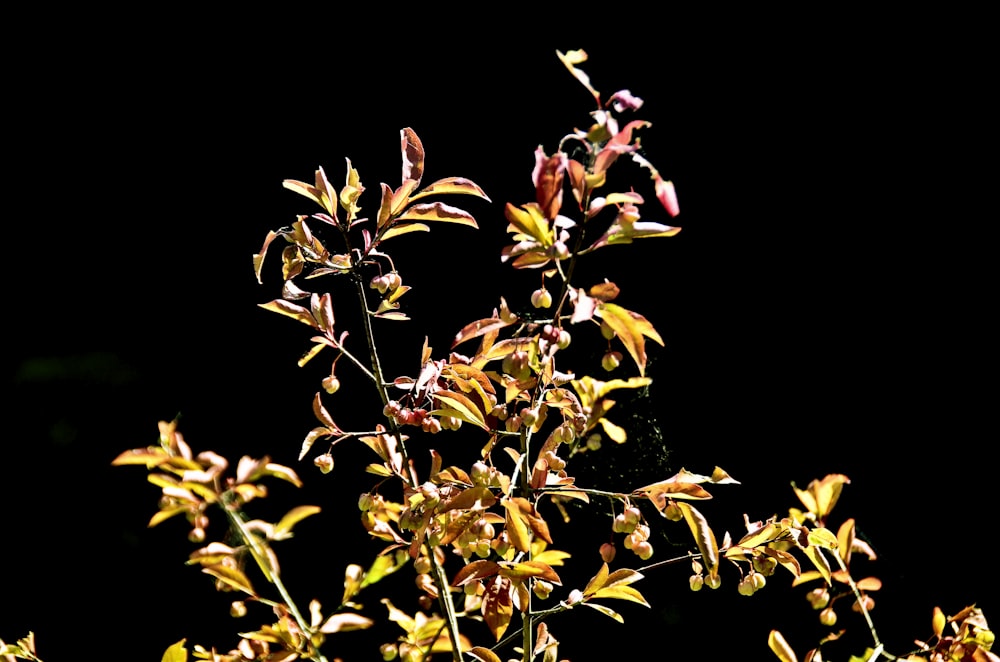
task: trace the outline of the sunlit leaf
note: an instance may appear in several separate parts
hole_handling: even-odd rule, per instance
[[[502,662],[501,658],[495,654],[492,650],[480,646],[476,646],[465,652],[481,662]]]
[[[213,576],[232,588],[256,597],[256,594],[249,580],[243,572],[238,569],[220,564],[203,568],[203,572]]]
[[[622,444],[627,440],[627,435],[625,429],[613,423],[606,418],[602,418],[597,422],[601,425],[608,437],[617,443]]]
[[[575,66],[584,62],[587,60],[587,53],[581,49],[567,51],[566,53],[556,51],[557,56],[575,78],[591,93],[594,98],[599,107],[601,103],[599,92],[591,86],[589,77],[585,72]]]
[[[339,632],[359,630],[368,628],[375,624],[373,620],[356,613],[338,613],[330,616],[322,625],[319,629],[319,631],[327,634]]]
[[[161,658],[161,662],[187,662],[188,655],[185,647],[186,639],[182,639],[168,647]]]
[[[320,512],[321,508],[317,506],[299,506],[294,508],[284,515],[280,521],[274,526],[273,539],[278,540],[284,539],[290,537],[292,528],[299,522],[305,518]]]
[[[596,598],[602,598],[623,599],[638,603],[648,607],[650,606],[638,590],[630,586],[606,586],[594,592],[591,597]]]
[[[258,304],[259,307],[290,317],[319,330],[322,330],[313,318],[311,312],[307,308],[289,302],[282,299],[278,299],[267,303]]]
[[[126,451],[120,454],[112,461],[112,465],[117,466],[142,464],[148,468],[152,468],[171,458],[168,454],[162,447],[148,447],[146,448],[139,448]]]
[[[403,224],[393,225],[381,235],[380,239],[383,241],[387,240],[391,238],[413,232],[425,232],[430,231],[430,227],[422,223],[405,223]]]
[[[484,620],[498,642],[502,637],[510,622],[513,611],[512,599],[510,593],[510,584],[508,579],[498,577],[497,579],[488,583],[483,599],[483,612]]]
[[[526,553],[530,550],[530,539],[527,527],[523,518],[520,508],[514,503],[507,499],[503,499],[502,504],[506,510],[506,516],[505,520],[506,530],[512,545],[518,551]]]
[[[519,208],[507,202],[505,209],[505,215],[513,229],[538,242],[544,247],[552,246],[555,238],[547,220],[535,203],[529,203]]]
[[[402,160],[402,181],[411,180],[419,182],[423,176],[425,152],[421,141],[415,131],[409,127],[405,127],[400,131]]]
[[[281,479],[293,484],[297,487],[301,487],[302,483],[294,470],[286,466],[269,462],[264,465],[262,473],[265,475],[270,475]]]
[[[404,563],[405,555],[401,556],[394,556],[390,554],[382,554],[375,559],[369,568],[365,573],[362,581],[360,587],[364,588],[377,582],[400,569]]]
[[[769,647],[775,654],[781,662],[798,662],[796,655],[779,631],[773,630],[769,633],[768,643]]]
[[[449,408],[461,414],[460,418],[485,430],[489,430],[483,414],[474,402],[467,396],[463,394],[442,389],[430,394],[433,399],[442,403]]]
[[[812,546],[816,546],[831,549],[837,549],[839,543],[837,538],[832,532],[825,528],[820,527],[810,530],[807,536],[808,544]]]
[[[707,521],[701,513],[689,504],[682,502],[676,502],[687,522],[701,554],[703,562],[710,574],[716,575],[719,563],[718,546],[715,537]]]
[[[600,604],[589,602],[584,602],[583,605],[596,610],[620,623],[624,623],[624,618],[618,613],[612,609]]]
[[[556,584],[561,584],[561,580],[556,572],[547,564],[534,560],[530,560],[517,563],[512,563],[504,562],[499,564],[499,574],[513,579],[522,581],[532,577],[537,577]]]
[[[472,227],[478,229],[478,224],[470,213],[462,209],[440,202],[416,204],[406,209],[396,220],[401,221],[434,222],[432,221],[455,223]]]
[[[469,179],[460,177],[442,178],[425,187],[417,193],[410,196],[410,200],[414,200],[431,195],[440,194],[464,194],[476,196],[490,202],[492,201],[479,186]]]
[[[174,516],[187,512],[191,509],[187,505],[174,507],[160,510],[152,517],[147,525],[147,527],[151,528]]]
[[[486,578],[498,574],[500,567],[496,562],[484,560],[477,560],[466,564],[457,572],[451,582],[451,586],[462,586],[473,580]]]
[[[664,342],[652,325],[646,318],[639,314],[612,303],[603,302],[598,304],[595,315],[607,323],[621,341],[639,368],[640,376],[644,376],[647,359],[645,348],[645,338],[648,337],[662,346]]]
[[[588,596],[591,595],[605,585],[609,575],[609,566],[605,561],[602,565],[596,575],[589,580],[583,591],[584,596]]]
[[[832,584],[832,579],[831,568],[820,547],[812,546],[803,547],[803,552],[811,561],[827,584]]]

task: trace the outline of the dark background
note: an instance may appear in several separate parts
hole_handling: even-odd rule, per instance
[[[851,478],[835,516],[852,517],[881,556],[870,570],[885,581],[874,616],[893,653],[929,634],[932,607],[952,613],[976,601],[990,617],[997,608],[997,575],[985,552],[997,503],[987,463],[994,422],[991,237],[996,220],[985,171],[992,160],[982,62],[988,53],[971,17],[908,16],[882,24],[801,22],[788,32],[757,16],[752,23],[648,21],[637,15],[555,30],[528,19],[462,26],[359,14],[351,17],[261,17],[161,17],[122,28],[94,14],[26,21],[24,45],[8,57],[6,107],[6,431],[0,456],[1,637],[8,642],[34,629],[45,660],[74,658],[85,646],[103,659],[155,659],[178,638],[226,649],[267,614],[236,623],[226,616],[228,599],[184,561],[193,547],[180,520],[146,530],[158,496],[139,468],[109,466],[119,451],[156,442],[156,422],[182,414],[182,431],[195,450],[213,449],[235,460],[244,453],[295,466],[308,483],[301,491],[275,485],[270,508],[316,503],[325,509],[278,551],[299,594],[337,604],[345,563],[367,563],[380,548],[361,535],[354,508],[366,452],[345,449],[326,478],[296,458],[325,361],[301,371],[294,363],[309,343],[305,328],[255,306],[280,294],[275,260],[263,286],[256,284],[250,264],[266,233],[312,211],[309,202],[281,187],[283,178],[308,180],[321,164],[338,188],[349,157],[370,193],[362,205],[373,212],[379,182],[399,185],[399,129],[413,126],[427,148],[427,181],[459,174],[480,183],[494,202],[466,201],[481,230],[446,225],[399,241],[398,267],[413,291],[404,300],[413,321],[385,326],[390,373],[414,374],[424,334],[440,354],[461,324],[489,314],[501,293],[524,306],[534,282],[498,263],[506,238],[502,204],[530,201],[534,149],[589,123],[590,98],[554,54],[581,47],[592,57],[583,67],[602,94],[626,87],[647,102],[636,116],[653,123],[642,135],[646,155],[679,190],[681,234],[597,253],[587,274],[623,285],[622,304],[647,315],[667,342],[652,348],[650,399],[621,405],[620,416],[638,426],[631,442],[579,467],[582,479],[637,486],[667,477],[682,467],[704,474],[719,464],[740,481],[704,507],[718,530],[740,535],[743,513],[759,520],[798,505],[789,486],[841,471]],[[642,582],[653,610],[623,604],[624,627],[598,616],[570,614],[549,623],[570,659],[584,660],[603,636],[636,651],[738,650],[749,659],[769,659],[767,632],[778,627],[802,654],[822,633],[801,595],[780,576],[751,600],[737,596],[733,580],[717,592],[688,593],[686,568],[667,568]],[[371,426],[365,396],[347,382],[331,407],[342,426]],[[398,606],[413,613],[408,572],[383,584]],[[330,654],[372,660],[361,633]],[[596,544],[576,529],[584,544],[579,553],[582,581],[594,569]],[[433,440],[446,459],[468,450],[453,436]],[[362,596],[372,617],[382,615],[380,584]]]

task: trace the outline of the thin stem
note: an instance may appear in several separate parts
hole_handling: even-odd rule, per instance
[[[364,285],[356,266],[351,276],[362,312],[362,317],[374,382],[384,408],[388,404],[389,398],[376,344],[370,314],[368,310]],[[448,631],[452,644],[453,662],[462,662],[462,654],[460,647],[459,629],[454,604],[451,597],[449,581],[443,567],[432,552],[428,556],[431,561],[435,585],[438,591],[438,600],[447,622]],[[412,488],[417,488],[418,484],[403,437],[395,420],[388,418],[389,432],[397,439],[397,446],[401,454],[407,481]]]
[[[834,552],[833,555],[836,559],[840,568],[847,577],[848,584],[851,590],[854,595],[855,601],[867,624],[875,646],[872,655],[868,658],[867,662],[875,662],[880,656],[890,660],[894,660],[899,659],[894,656],[884,651],[884,644],[881,642],[870,614],[866,606],[864,597],[861,593],[842,558],[839,553]]]
[[[311,641],[313,632],[309,624],[302,615],[290,594],[278,575],[267,560],[265,552],[256,538],[251,532],[247,530],[241,518],[235,509],[227,505],[224,510],[231,526],[237,530],[241,538],[250,549],[255,562],[271,583],[275,586],[306,639],[306,643],[313,651],[314,658],[320,662],[326,662],[326,659],[319,650],[313,648]]]

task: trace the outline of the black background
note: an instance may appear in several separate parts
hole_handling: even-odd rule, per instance
[[[427,148],[427,181],[459,174],[480,183],[494,202],[466,202],[482,229],[446,226],[400,240],[398,267],[413,291],[404,299],[413,321],[386,327],[390,372],[414,374],[424,334],[439,351],[464,322],[488,315],[502,294],[524,305],[533,282],[499,263],[505,237],[502,204],[530,201],[533,151],[588,123],[591,100],[554,54],[581,47],[592,57],[583,67],[602,94],[626,87],[645,100],[644,152],[679,190],[681,234],[603,252],[587,273],[623,285],[622,304],[647,315],[667,342],[652,349],[650,400],[622,405],[622,416],[643,424],[633,442],[578,470],[583,479],[636,485],[663,479],[682,467],[705,474],[718,464],[743,483],[718,491],[705,510],[738,537],[744,512],[758,520],[798,505],[789,486],[840,471],[852,478],[836,514],[853,518],[881,556],[871,570],[886,583],[874,615],[885,639],[901,653],[913,638],[929,636],[933,605],[950,613],[977,601],[990,618],[997,605],[997,575],[985,551],[997,504],[987,463],[994,426],[991,236],[995,218],[984,172],[991,161],[982,62],[988,52],[971,17],[908,16],[874,26],[862,20],[794,21],[794,31],[766,21],[647,21],[638,15],[556,28],[515,17],[459,25],[357,12],[349,16],[132,17],[70,16],[26,20],[23,46],[10,52],[6,88],[6,431],[0,458],[3,588],[0,598],[0,636],[9,641],[34,629],[45,660],[73,659],[85,649],[104,659],[154,659],[179,638],[227,649],[252,622],[233,622],[205,577],[182,563],[192,549],[181,521],[146,530],[158,496],[139,468],[111,468],[119,451],[155,442],[156,422],[182,414],[182,430],[194,449],[260,456],[295,466],[308,484],[300,491],[275,485],[271,501],[279,513],[301,502],[324,506],[284,548],[290,583],[304,594],[337,604],[344,563],[367,563],[380,548],[360,535],[354,508],[368,454],[346,449],[326,478],[296,458],[323,367],[297,368],[294,362],[308,345],[305,329],[256,306],[280,294],[275,263],[260,287],[249,260],[268,232],[312,211],[307,200],[281,188],[283,178],[310,180],[317,165],[340,187],[347,157],[360,172],[372,211],[379,182],[399,185],[399,129],[413,126]],[[645,652],[739,651],[750,659],[768,659],[767,631],[780,628],[802,654],[821,633],[798,590],[778,581],[751,599],[735,596],[735,581],[716,592],[688,593],[686,568],[659,570],[640,585],[654,609],[622,607],[623,627],[599,616],[570,614],[550,623],[568,658],[583,659],[602,641]],[[364,395],[346,381],[332,411],[343,427],[372,425]],[[412,613],[407,572],[383,585],[399,606]],[[357,632],[333,653],[348,659],[374,659]],[[597,544],[576,530],[583,540],[577,577],[592,572]],[[447,460],[480,440],[434,439]],[[377,585],[363,598],[372,617],[382,614]]]

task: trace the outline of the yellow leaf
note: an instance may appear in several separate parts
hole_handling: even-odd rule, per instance
[[[487,648],[477,646],[470,649],[466,652],[481,662],[502,662],[501,658],[498,656],[491,650]]]
[[[687,522],[701,553],[703,562],[711,575],[716,575],[719,563],[718,546],[714,534],[709,526],[707,521],[701,513],[685,502],[676,502]]]
[[[161,659],[161,662],[187,662],[187,651],[185,647],[186,639],[182,639],[170,646],[164,653]]]
[[[485,430],[489,431],[489,428],[482,413],[474,402],[467,396],[463,394],[446,390],[438,390],[430,394],[433,399],[441,402],[449,408],[455,410],[461,414],[460,418]]]
[[[624,623],[623,617],[615,611],[603,605],[589,602],[584,602],[583,605],[591,608],[615,620],[620,623]]]
[[[291,529],[300,521],[310,516],[320,512],[321,508],[317,506],[299,506],[286,513],[282,518],[275,526],[272,539],[279,540],[291,537]]]
[[[648,607],[650,606],[638,590],[630,586],[607,586],[596,591],[591,597],[596,598],[610,598],[627,600],[641,604]]]
[[[282,299],[278,299],[264,304],[258,304],[259,307],[290,317],[316,329],[322,330],[313,318],[311,311],[304,307],[289,302]]]
[[[775,654],[781,662],[798,662],[795,654],[779,631],[773,630],[769,633],[768,643],[770,648]]]
[[[648,337],[662,346],[664,342],[649,321],[643,316],[612,303],[603,302],[598,304],[597,308],[594,314],[608,324],[622,342],[639,368],[640,376],[644,376],[646,361],[645,342],[644,338]]]
[[[413,232],[425,232],[430,231],[430,227],[422,223],[403,223],[405,224],[394,225],[384,232],[380,238],[381,242],[391,238]]]
[[[502,504],[506,510],[505,526],[512,545],[517,551],[527,553],[530,548],[530,537],[519,507],[508,499],[503,499]]]
[[[237,590],[242,591],[256,597],[256,594],[249,580],[244,573],[237,569],[221,565],[204,567],[202,571],[215,577],[225,584]]]

